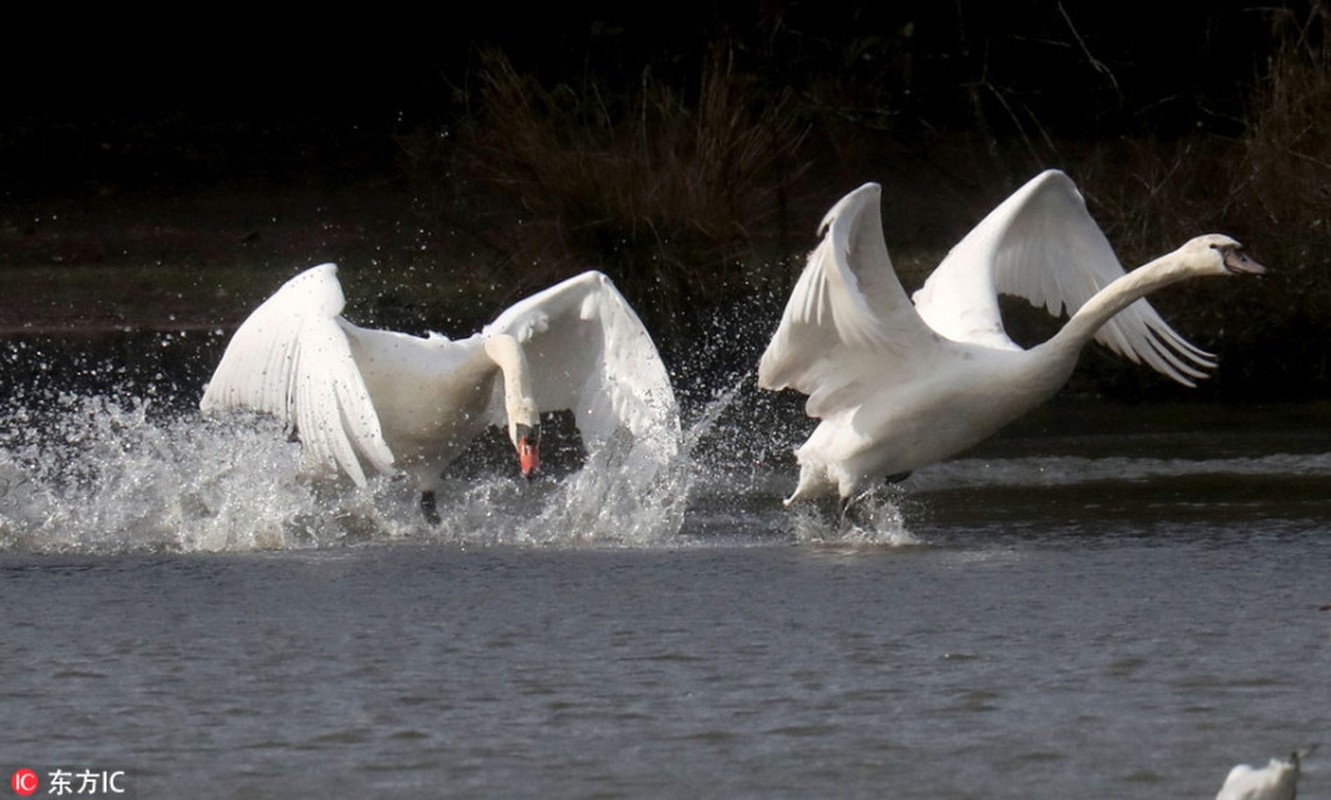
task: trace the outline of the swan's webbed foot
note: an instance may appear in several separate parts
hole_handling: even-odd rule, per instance
[[[428,524],[435,525],[440,525],[441,519],[437,510],[436,496],[434,491],[426,490],[421,493],[420,506],[423,515]]]

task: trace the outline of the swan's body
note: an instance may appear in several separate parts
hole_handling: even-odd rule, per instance
[[[625,427],[664,461],[675,455],[679,433],[677,407],[664,366],[642,323],[605,275],[589,271],[516,303],[478,334],[457,342],[436,334],[424,337],[357,327],[340,316],[345,302],[334,264],[323,264],[290,279],[237,329],[200,402],[203,410],[246,408],[271,413],[287,422],[302,442],[305,467],[311,472],[340,472],[364,486],[367,472],[405,471],[417,479],[426,518],[437,519],[434,496],[444,468],[491,424],[505,426],[518,453],[523,474],[530,477],[539,468],[539,414],[571,409],[588,450],[604,445],[617,428]]]
[[[790,387],[809,395],[806,412],[822,421],[796,453],[801,467],[799,485],[786,503],[830,494],[852,498],[886,476],[902,474],[946,458],[978,442],[1048,399],[1066,382],[1084,345],[1093,339],[1188,386],[1214,365],[1213,358],[1175,333],[1141,297],[1166,285],[1195,276],[1264,271],[1229,236],[1199,236],[1175,251],[1126,275],[1070,179],[1053,170],[1038,175],[994,210],[952,250],[911,301],[891,266],[880,221],[880,186],[868,183],[840,200],[822,221],[823,240],[811,255],[759,366],[759,386],[773,391]],[[1073,316],[1054,338],[1027,351],[1014,343],[1004,332],[997,302],[998,293],[1021,295],[1057,314],[1066,308]]]
[[[1243,764],[1233,766],[1215,800],[1295,800],[1300,771],[1300,758],[1308,751],[1299,751],[1292,754],[1289,762],[1272,758],[1267,766],[1259,769]]]

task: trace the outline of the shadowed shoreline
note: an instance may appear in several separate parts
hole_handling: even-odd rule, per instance
[[[883,184],[884,225],[895,268],[909,292],[986,212],[1029,177],[1050,166],[1068,172],[1127,268],[1143,263],[1201,232],[1225,232],[1240,240],[1273,274],[1255,286],[1181,286],[1152,300],[1171,325],[1220,358],[1220,370],[1198,395],[1223,399],[1323,398],[1331,381],[1331,246],[1325,189],[1331,182],[1327,6],[1315,1],[1255,9],[1219,4],[1202,14],[1206,27],[1165,20],[1148,32],[1093,4],[1030,5],[1022,16],[971,3],[863,10],[835,7],[692,8],[670,17],[596,7],[545,14],[545,29],[496,25],[433,41],[393,40],[320,60],[273,47],[240,60],[214,58],[207,41],[174,72],[146,49],[85,69],[100,52],[87,41],[20,86],[0,134],[0,336],[96,336],[137,331],[229,331],[286,279],[317,262],[336,261],[346,281],[348,315],[362,325],[455,335],[473,330],[516,299],[587,268],[610,274],[669,357],[695,349],[700,323],[731,317],[719,335],[757,341],[768,335],[828,207],[866,180]],[[1142,399],[1172,393],[1137,367],[1091,351],[1070,391]],[[1019,304],[1003,312],[1013,338],[1024,344],[1045,339],[1058,323]]]

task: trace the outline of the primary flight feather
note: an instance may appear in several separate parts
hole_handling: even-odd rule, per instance
[[[1142,297],[1164,286],[1196,276],[1264,273],[1233,238],[1215,233],[1202,236],[1127,274],[1072,183],[1061,171],[1049,170],[1034,178],[995,209],[952,250],[913,298],[907,295],[893,269],[881,225],[880,186],[871,182],[848,194],[830,210],[819,228],[824,238],[810,256],[758,367],[759,386],[769,390],[794,389],[807,395],[806,412],[821,421],[796,453],[801,468],[798,486],[786,503],[831,494],[850,499],[888,476],[901,475],[964,450],[1046,400],[1066,382],[1083,347],[1092,339],[1187,386],[1215,365],[1213,357],[1176,334]],[[1013,342],[1003,329],[997,295],[1016,294],[1056,314],[1066,311],[1072,317],[1054,338],[1027,351]]]

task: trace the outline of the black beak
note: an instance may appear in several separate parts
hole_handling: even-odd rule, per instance
[[[1247,255],[1241,248],[1229,247],[1223,250],[1222,255],[1225,268],[1232,274],[1261,276],[1267,274],[1266,268]]]

